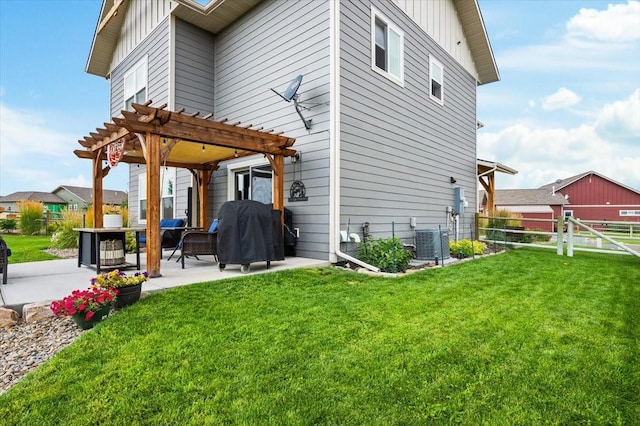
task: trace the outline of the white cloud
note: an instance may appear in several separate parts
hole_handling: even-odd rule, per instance
[[[627,99],[604,105],[597,119],[595,126],[597,132],[602,136],[614,142],[631,142],[628,148],[635,149],[636,153],[640,153],[640,87],[634,91],[634,93]],[[640,163],[636,166],[640,169]]]
[[[0,195],[7,195],[17,191],[43,191],[48,192],[63,184],[91,187],[91,161],[77,158],[72,151],[81,148],[77,142],[78,135],[58,130],[60,123],[53,119],[43,119],[51,115],[44,112],[13,109],[0,102]],[[128,167],[109,173],[104,185],[110,189],[125,189],[128,178]]]
[[[559,128],[541,128],[535,125],[515,124],[493,133],[478,132],[478,157],[500,162],[519,171],[514,177],[499,175],[497,179],[497,186],[501,188],[535,188],[560,178],[564,178],[591,170],[597,171],[614,180],[640,190],[640,88],[628,98],[602,106],[596,123],[584,124],[569,129]]]
[[[640,2],[636,1],[630,1],[626,4],[609,4],[606,10],[587,9],[587,8],[580,9],[579,13],[568,21],[566,25],[567,32],[570,37],[583,37],[592,40],[602,41],[625,42],[634,41],[640,39]]]
[[[576,104],[580,102],[581,97],[572,91],[565,88],[561,88],[553,94],[543,99],[542,106],[543,110],[551,110],[562,109],[567,108]]]
[[[640,2],[631,0],[628,4],[609,5],[607,10],[582,9],[565,24],[566,32],[555,39],[545,44],[534,44],[522,46],[499,54],[497,60],[501,70],[514,69],[531,71],[548,72],[586,69],[631,72],[640,72],[639,50],[640,45],[632,42],[640,39]]]

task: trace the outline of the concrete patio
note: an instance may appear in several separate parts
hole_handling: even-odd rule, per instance
[[[8,285],[0,285],[0,306],[19,306],[28,303],[58,300],[69,294],[73,289],[84,289],[90,286],[90,279],[96,275],[96,270],[84,266],[78,267],[77,258],[14,264],[8,266]],[[219,270],[218,265],[212,256],[199,256],[200,260],[191,257],[185,261],[185,269],[181,269],[181,264],[173,259],[167,260],[168,253],[164,253],[165,258],[161,262],[161,277],[153,278],[143,284],[142,292],[149,292],[201,282],[303,267],[325,266],[330,265],[328,261],[297,257],[288,257],[282,261],[272,261],[268,270],[265,262],[251,263],[249,274],[243,274],[240,270],[240,265],[227,265],[223,272]],[[146,271],[146,254],[141,252],[141,271]],[[135,254],[128,254],[126,260],[135,265]],[[135,267],[125,270],[129,274],[136,272]]]

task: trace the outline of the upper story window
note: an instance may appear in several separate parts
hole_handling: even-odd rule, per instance
[[[372,32],[371,36],[372,44],[372,69],[390,79],[403,87],[403,76],[404,72],[403,53],[404,35],[402,31],[376,10],[372,8],[371,19]]]
[[[125,109],[130,111],[132,110],[131,103],[144,103],[147,98],[147,62],[146,58],[139,62],[126,73],[124,77],[124,89]]]
[[[430,89],[430,98],[443,105],[444,85],[444,69],[442,64],[431,56],[429,58],[429,67]]]

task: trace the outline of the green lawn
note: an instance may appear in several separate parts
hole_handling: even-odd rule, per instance
[[[51,246],[51,236],[28,236],[8,234],[2,234],[2,237],[5,241],[7,245],[12,251],[12,255],[9,259],[9,264],[57,259],[59,258],[43,251]]]
[[[335,424],[364,425],[448,423],[476,425],[529,424],[640,424],[640,259],[583,252],[570,259],[544,250],[520,249],[449,267],[426,270],[397,279],[380,278],[332,268],[308,269],[253,275],[177,288],[154,294],[98,325],[0,397],[0,419],[7,424],[31,425],[144,424]]]

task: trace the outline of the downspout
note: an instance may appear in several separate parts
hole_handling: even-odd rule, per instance
[[[339,257],[375,272],[380,272],[378,268],[345,253],[340,250],[340,0],[336,1],[330,0],[330,77],[330,186],[330,199],[329,248],[330,262],[336,263]]]

